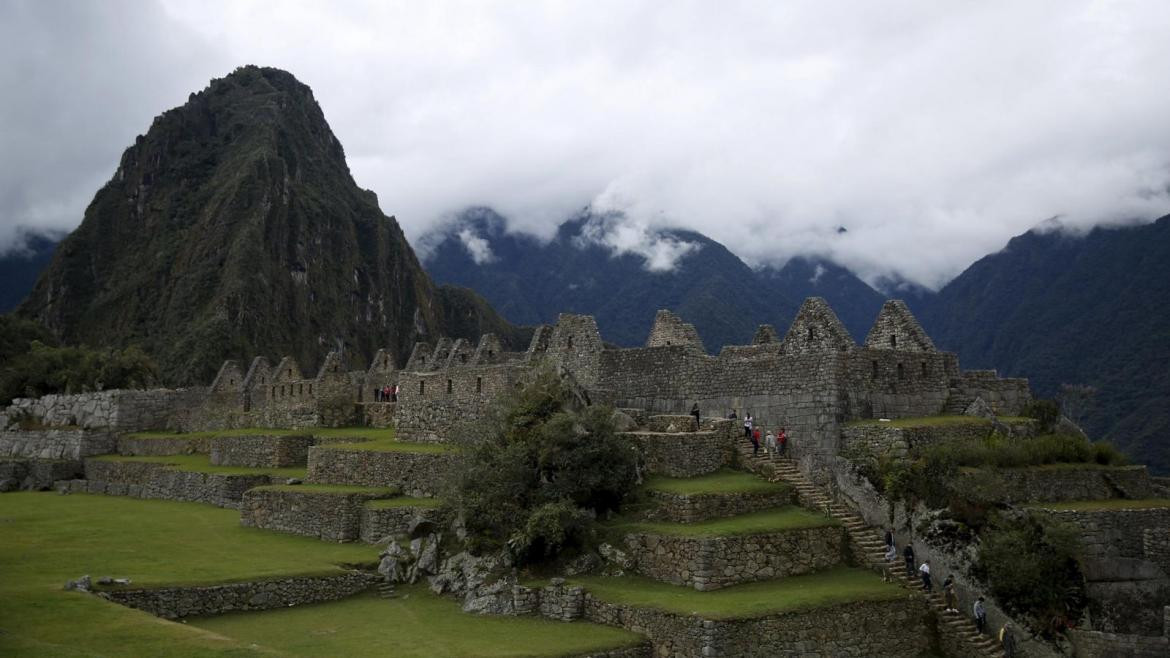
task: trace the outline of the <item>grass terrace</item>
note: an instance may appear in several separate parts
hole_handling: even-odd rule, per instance
[[[337,450],[354,450],[384,452],[406,452],[436,454],[450,453],[456,450],[454,446],[442,444],[404,442],[392,439],[388,440],[382,440],[348,443],[325,444],[317,447],[324,449]]]
[[[443,506],[443,500],[436,498],[419,498],[413,497],[400,496],[396,497],[369,501],[365,504],[365,508],[374,509],[387,509],[407,507],[432,508],[437,508]]]
[[[131,655],[204,656],[243,656],[262,655],[244,643],[187,626],[163,621],[146,613],[126,608],[87,594],[62,590],[64,582],[84,575],[132,578],[134,587],[173,584],[201,584],[263,579],[292,575],[339,572],[341,564],[375,563],[379,549],[361,544],[341,544],[240,526],[237,511],[199,504],[94,495],[23,492],[0,495],[0,623],[0,655],[59,656]]]
[[[880,577],[868,570],[848,567],[839,567],[812,574],[734,586],[702,593],[691,588],[671,585],[642,577],[626,576],[619,577],[589,576],[570,578],[569,583],[583,586],[597,598],[610,603],[657,609],[684,615],[696,614],[709,619],[747,618],[779,613],[803,611],[860,601],[896,600],[908,594],[896,585],[882,581]]]
[[[137,432],[128,434],[129,438],[144,439],[174,439],[178,438],[201,439],[240,436],[313,436],[323,439],[381,441],[394,440],[394,428],[343,427],[341,428],[302,428],[298,429],[278,428],[249,428],[224,430],[186,432],[162,431]]]
[[[298,478],[302,479],[306,477],[306,469],[302,467],[268,468],[260,467],[220,466],[211,464],[209,454],[196,454],[157,456],[137,456],[105,455],[89,458],[97,461],[158,463],[168,465],[176,470],[231,475],[254,475],[259,474],[285,478]]]
[[[401,491],[393,487],[373,487],[342,485],[314,484],[288,485],[266,485],[253,488],[249,491],[282,491],[312,494],[333,494],[337,495],[352,494],[373,494],[387,497],[398,496]]]
[[[991,420],[972,416],[961,416],[937,416],[895,419],[884,421],[877,419],[865,419],[848,422],[845,427],[876,426],[897,428],[940,427],[975,425],[991,425]],[[1008,422],[1026,419],[1000,418],[1001,421]]]
[[[221,635],[236,638],[262,651],[291,656],[391,656],[407,658],[428,658],[432,656],[479,657],[559,656],[620,648],[640,644],[645,638],[624,630],[582,622],[564,623],[529,617],[504,617],[463,614],[457,602],[433,595],[423,584],[398,587],[398,598],[386,600],[371,594],[355,596],[341,601],[255,613],[237,613],[190,620],[190,625]]]
[[[693,523],[680,523],[647,521],[615,524],[609,529],[628,533],[636,532],[693,537],[704,537],[749,535],[841,525],[839,521],[831,517],[796,506],[788,506],[731,517],[715,519]]]
[[[765,493],[782,492],[791,488],[786,484],[770,482],[752,474],[728,469],[723,469],[714,473],[692,478],[675,478],[656,476],[648,479],[645,488],[651,490],[680,495]]]
[[[1170,508],[1170,499],[1109,499],[1107,500],[1072,501],[1045,503],[1038,503],[1027,505],[1028,508],[1056,511],[1087,511],[1130,510]]]
[[[199,504],[94,495],[21,492],[0,495],[0,633],[0,656],[94,656],[243,657],[281,655],[304,656],[557,656],[639,644],[641,637],[625,631],[579,622],[569,624],[534,618],[500,618],[461,614],[459,603],[431,595],[424,585],[399,587],[399,598],[390,601],[367,594],[333,603],[253,613],[242,613],[175,623],[83,593],[64,591],[61,585],[84,574],[132,578],[132,587],[226,583],[339,572],[344,564],[375,564],[379,548],[362,544],[336,543],[240,526],[237,512]]]

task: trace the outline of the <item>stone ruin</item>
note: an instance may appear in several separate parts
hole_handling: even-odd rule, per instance
[[[496,336],[417,343],[401,369],[388,350],[379,350],[365,369],[351,371],[334,351],[310,378],[291,357],[224,363],[208,388],[114,391],[15,400],[0,416],[0,489],[57,487],[63,490],[202,502],[240,510],[243,524],[337,541],[378,542],[403,536],[411,548],[388,549],[389,570],[463,597],[465,609],[623,624],[649,636],[657,649],[689,655],[752,655],[803,647],[911,655],[923,648],[913,634],[891,630],[883,616],[905,619],[904,629],[916,629],[924,610],[921,602],[852,605],[831,613],[864,620],[869,630],[828,638],[819,632],[820,618],[801,616],[756,620],[760,633],[782,632],[801,641],[753,649],[738,645],[734,624],[710,620],[694,625],[678,617],[604,603],[581,589],[556,582],[540,590],[483,578],[482,565],[459,555],[438,559],[435,529],[450,521],[438,505],[375,505],[397,495],[438,496],[452,455],[445,447],[483,424],[491,407],[542,367],[556,369],[582,400],[618,408],[621,429],[639,444],[649,474],[694,478],[746,460],[741,421],[748,412],[763,429],[787,428],[792,456],[811,480],[799,487],[801,504],[810,505],[813,487],[825,487],[857,509],[858,517],[843,517],[845,526],[731,541],[631,535],[617,560],[640,574],[703,591],[758,579],[809,572],[850,561],[845,546],[864,552],[867,540],[855,533],[885,523],[885,511],[849,477],[840,453],[858,445],[899,454],[925,442],[976,439],[979,429],[937,431],[849,425],[850,421],[964,414],[986,416],[1002,432],[1026,434],[1029,429],[997,418],[1018,416],[1032,398],[1026,380],[999,377],[992,371],[961,371],[956,355],[938,350],[902,301],[886,301],[863,343],[855,342],[824,299],[806,299],[783,337],[770,325],[761,325],[749,345],[731,345],[709,355],[696,329],[668,310],[659,311],[644,347],[616,348],[605,344],[592,316],[562,314],[553,325],[538,326],[526,351],[506,351]],[[1122,558],[1146,565],[1130,570],[1170,569],[1170,533],[1163,511],[1135,514],[1066,514],[1090,536],[1094,560],[1112,565]],[[1048,489],[1080,499],[1153,496],[1156,488],[1141,466],[1105,472],[1053,472],[1040,479],[1008,478],[996,485],[1009,503],[1053,499]],[[93,459],[95,455],[181,454],[208,453],[212,464],[258,467],[306,466],[305,483],[371,488],[327,497],[268,475],[179,472],[163,464]],[[1162,619],[1148,610],[1138,623],[1109,612],[1109,604],[1142,585],[1098,583],[1100,629],[1083,636],[1085,646],[1166,648],[1156,635]],[[665,500],[667,518],[689,522],[738,514],[762,505],[785,505],[793,492],[763,497]],[[308,432],[287,431],[345,426],[394,427],[399,440],[441,450],[374,451],[354,449]],[[276,606],[342,597],[369,585],[368,573],[331,582],[288,582],[273,599]],[[115,599],[169,618],[224,610],[175,608],[174,600],[206,601],[183,593],[128,592]],[[216,438],[137,439],[126,434],[139,430],[224,431]],[[239,609],[250,609],[255,593],[246,585],[212,588],[224,600],[240,597]],[[772,562],[759,556],[761,545],[767,554],[804,554],[809,560]],[[282,427],[265,436],[231,434],[230,429]],[[380,400],[374,390],[398,387],[394,401]],[[702,416],[698,424],[688,413],[697,403]]]

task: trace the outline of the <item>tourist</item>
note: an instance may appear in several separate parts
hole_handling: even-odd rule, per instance
[[[391,390],[391,402],[396,402],[398,397],[399,389],[399,385],[394,385]]]
[[[928,559],[921,564],[918,570],[921,576],[922,586],[926,592],[932,592],[933,590],[930,569],[930,563]]]
[[[374,401],[377,402],[381,402],[382,391],[383,390],[379,388],[375,388],[374,391]]]
[[[884,556],[886,561],[892,563],[896,562],[897,558],[897,553],[896,546],[892,543],[887,545],[887,549]]]
[[[733,408],[728,415],[727,418],[733,420],[737,419],[737,415],[735,410]]]
[[[751,439],[752,437],[753,418],[749,411],[745,415],[743,423],[744,430],[744,434],[745,438]]]
[[[765,453],[770,456],[775,456],[777,448],[776,440],[774,435],[771,430],[767,430],[765,437]]]
[[[891,546],[894,544],[894,540],[892,528],[886,528],[884,535],[884,541],[887,546]]]
[[[389,401],[391,397],[391,389],[389,385],[386,385],[383,389],[383,401]]]
[[[785,428],[781,427],[778,432],[777,439],[778,456],[784,457],[787,453],[788,437]]]
[[[907,576],[913,578],[915,570],[914,566],[915,562],[915,554],[911,544],[908,542],[903,551],[903,555],[907,574]]]
[[[977,600],[974,604],[973,609],[977,631],[982,635],[984,632],[986,621],[986,610],[983,596],[979,596]]]
[[[760,432],[758,428],[757,428],[750,432],[750,438],[753,445],[753,457],[757,457],[760,447]]]
[[[697,432],[700,425],[700,418],[701,416],[699,407],[696,401],[693,405],[689,413],[694,417],[695,421],[695,428]]]
[[[1017,647],[1015,635],[1011,624],[1007,623],[1001,629],[999,638],[1003,649],[1005,658],[1013,658],[1017,653]]]
[[[956,600],[955,586],[953,574],[948,574],[943,583],[943,589],[945,600],[945,612],[954,613],[958,612]]]

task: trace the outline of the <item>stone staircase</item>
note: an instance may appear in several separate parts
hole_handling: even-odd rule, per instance
[[[775,481],[788,483],[796,489],[801,504],[812,509],[820,510],[840,521],[848,533],[855,556],[859,562],[882,573],[891,579],[910,589],[921,591],[920,580],[906,573],[900,557],[893,563],[885,561],[885,545],[880,530],[869,526],[862,518],[847,507],[834,501],[808,478],[792,460],[769,455],[761,448],[758,456],[753,456],[751,442],[741,438],[736,444],[741,463],[749,470]],[[945,613],[945,598],[937,589],[925,597],[938,616],[940,630],[964,655],[998,657],[1002,654],[997,642],[990,636],[978,633],[973,620],[961,613]]]
[[[376,588],[379,596],[384,599],[392,599],[396,597],[395,584],[387,580],[384,580],[378,584]]]

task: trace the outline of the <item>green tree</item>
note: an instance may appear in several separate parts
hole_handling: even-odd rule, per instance
[[[469,448],[454,480],[453,502],[463,514],[472,550],[490,550],[506,547],[520,563],[542,562],[568,549],[583,546],[592,540],[597,514],[618,510],[636,484],[640,456],[635,444],[615,432],[609,407],[573,408],[573,398],[567,385],[552,370],[544,370],[497,409],[492,431]]]

